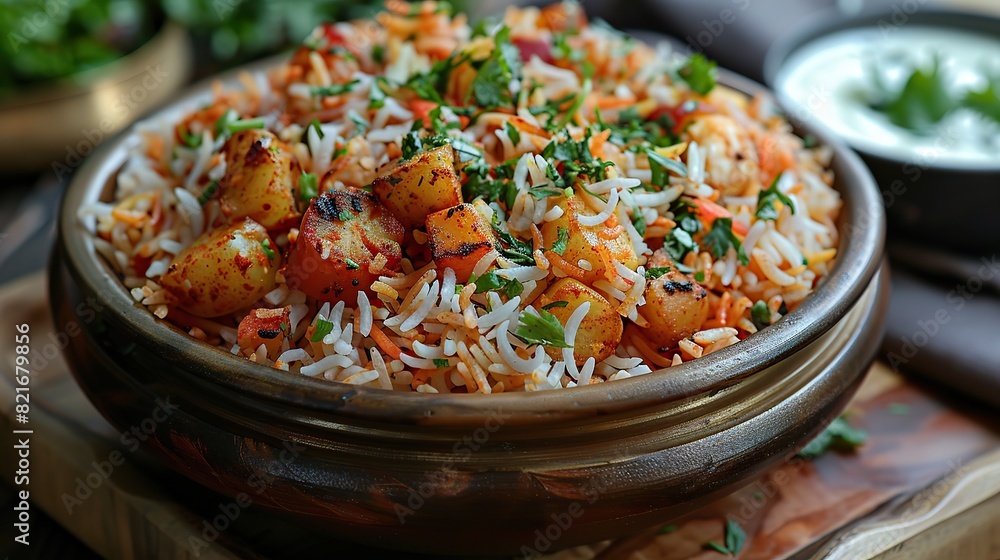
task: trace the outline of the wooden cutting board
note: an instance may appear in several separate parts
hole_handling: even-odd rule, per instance
[[[942,394],[876,364],[851,407],[851,423],[868,431],[871,439],[858,452],[846,455],[829,453],[813,461],[793,459],[736,493],[661,529],[553,554],[550,559],[653,560],[712,560],[726,557],[704,547],[710,541],[723,543],[726,519],[736,520],[749,536],[737,557],[743,559],[805,558],[842,559],[950,558],[1000,560],[1000,419],[995,413],[963,398]],[[205,528],[231,500],[198,487],[122,443],[121,436],[102,418],[77,387],[61,358],[47,359],[58,344],[48,313],[44,276],[37,275],[0,288],[0,304],[7,329],[24,322],[30,323],[35,355],[49,362],[32,373],[30,423],[15,425],[13,374],[13,332],[0,337],[0,430],[9,435],[16,429],[31,429],[31,507],[40,508],[102,556],[114,558],[203,559],[313,557],[376,555],[385,554],[349,544],[318,540],[252,506],[244,510],[219,534]],[[2,472],[11,485],[15,468],[8,459]]]

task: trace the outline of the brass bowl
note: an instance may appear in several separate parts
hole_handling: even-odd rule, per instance
[[[63,201],[57,251],[50,271],[55,324],[79,324],[85,336],[73,337],[65,352],[80,385],[99,410],[120,430],[155,419],[155,433],[143,443],[160,461],[210,489],[261,505],[323,534],[377,546],[433,553],[507,554],[561,548],[643,530],[684,513],[744,483],[774,463],[788,458],[842,411],[869,366],[881,338],[887,295],[887,275],[881,272],[884,220],[874,183],[856,155],[832,141],[837,187],[844,197],[839,258],[829,278],[801,306],[774,325],[729,348],[668,370],[600,385],[530,394],[428,395],[389,392],[292,375],[258,365],[192,339],[139,306],[96,253],[91,239],[78,224],[76,212],[84,203],[111,197],[114,178],[126,158],[127,135],[105,145],[75,176]],[[173,118],[206,98],[209,89],[203,85],[155,116]],[[723,82],[748,93],[762,92],[761,86],[725,72]],[[179,407],[163,418],[163,402]],[[806,128],[824,141],[824,133]]]
[[[168,21],[143,45],[131,53],[113,62],[54,83],[28,88],[0,102],[0,161],[0,168],[6,172],[34,172],[50,166],[60,180],[67,175],[104,140],[110,138],[140,117],[172,98],[190,77],[192,57],[186,30]]]

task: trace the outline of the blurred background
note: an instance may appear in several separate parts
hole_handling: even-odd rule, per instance
[[[367,16],[382,6],[379,0],[0,0],[0,284],[44,268],[52,242],[55,214],[62,189],[76,167],[104,141],[173,98],[189,84],[230,68],[295,47],[318,22]],[[865,12],[892,14],[909,6],[946,7],[1000,15],[1000,1],[980,0],[580,0],[588,13],[650,41],[671,38],[679,49],[703,50],[722,66],[764,83],[764,57],[769,48],[784,36],[819,18]],[[1000,281],[987,284],[983,294],[944,334],[931,340],[914,369],[965,392],[1000,400],[1000,360],[994,338],[1000,330]],[[929,251],[889,238],[894,270],[894,296],[885,351],[892,351],[922,317],[933,316],[956,279],[968,278],[970,267],[992,251],[963,258]],[[45,558],[91,558],[89,551],[51,522],[38,521],[31,537],[49,542]],[[473,19],[499,13],[509,4],[550,3],[508,0],[450,0],[456,10],[469,11]],[[0,505],[11,499],[7,485],[0,485]],[[12,529],[4,526],[0,534],[9,543]],[[996,232],[996,221],[978,226]]]

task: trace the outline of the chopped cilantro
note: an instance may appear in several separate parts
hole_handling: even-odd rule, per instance
[[[565,331],[563,326],[554,315],[543,309],[539,311],[539,315],[535,315],[527,311],[521,313],[518,326],[515,335],[529,345],[542,345],[557,348],[572,348],[572,345],[565,344]]]
[[[386,92],[381,87],[381,83],[386,79],[382,78],[377,78],[371,83],[369,94],[369,109],[379,109],[385,106]]]
[[[769,188],[761,191],[758,196],[758,201],[756,213],[757,218],[761,220],[776,220],[780,214],[774,205],[776,201],[780,201],[784,204],[788,206],[794,215],[795,209],[793,201],[786,195],[778,190],[777,186],[781,178],[781,173],[774,180]]]
[[[205,206],[218,190],[219,186],[218,181],[211,181],[205,188],[199,196],[197,200],[201,206]]]
[[[501,256],[516,264],[525,265],[535,265],[532,246],[530,244],[520,240],[500,228],[499,218],[494,213],[492,224],[494,230],[501,243],[498,249]]]
[[[264,239],[261,243],[261,247],[268,259],[268,260],[273,261],[275,257],[275,252],[271,246],[269,239]]]
[[[348,270],[357,270],[361,268],[360,265],[353,260],[349,258],[345,258],[345,263],[347,267]]]
[[[884,114],[895,125],[916,132],[922,132],[932,127],[958,106],[958,102],[949,94],[945,77],[940,70],[939,61],[936,57],[930,69],[919,68],[914,70],[901,90],[895,94],[885,92],[880,79],[875,82],[883,89],[881,98],[872,104],[872,108]]]
[[[576,114],[582,106],[586,99],[593,92],[593,81],[589,76],[585,78],[581,91],[577,94],[574,102],[557,125],[558,128],[563,128],[573,121]]]
[[[751,319],[758,331],[772,324],[772,318],[770,310],[766,303],[762,300],[758,300],[751,308]]]
[[[321,128],[321,124],[318,119],[314,118],[309,122],[308,128],[313,128],[315,131],[319,139],[323,139],[325,135]]]
[[[671,271],[671,267],[654,267],[656,268],[651,268],[645,272],[645,278],[648,280],[653,280],[658,278]]]
[[[685,64],[678,72],[679,77],[685,81],[692,90],[700,95],[706,95],[716,86],[717,63],[708,59],[701,53],[695,53],[689,58]]]
[[[554,242],[551,250],[560,256],[564,254],[567,248],[569,237],[569,228],[558,228],[556,241]]]
[[[632,214],[631,219],[632,224],[635,229],[640,236],[644,236],[647,229],[647,225],[644,217],[642,213],[639,209],[635,209]]]
[[[358,84],[360,80],[351,80],[353,81],[343,84],[333,84],[329,86],[315,86],[310,89],[311,95],[315,97],[326,97],[342,95],[351,92],[354,86]]]
[[[556,308],[564,308],[568,306],[568,301],[554,301],[542,307],[543,310],[548,310]]]
[[[186,125],[182,124],[178,129],[178,133],[184,145],[190,148],[196,148],[201,146],[202,142],[202,136],[191,134]]]
[[[476,294],[491,292],[503,293],[509,299],[517,296],[523,293],[523,284],[516,279],[508,279],[497,274],[496,271],[491,271],[478,278],[474,277],[470,278],[469,282],[476,285]]]
[[[712,225],[711,230],[706,234],[702,240],[702,245],[711,252],[713,256],[717,259],[723,258],[731,247],[735,249],[740,263],[744,265],[749,264],[749,259],[744,250],[741,242],[732,231],[732,218],[716,218]]]
[[[725,545],[721,545],[713,541],[705,544],[705,548],[713,550],[724,554],[733,556],[740,552],[746,540],[747,535],[738,522],[732,519],[727,519],[725,527]]]
[[[510,42],[511,29],[504,25],[495,36],[495,48],[488,59],[482,62],[475,77],[470,85],[469,96],[474,97],[478,105],[485,108],[491,108],[512,105],[513,100],[509,85],[521,72],[522,62],[519,49]]]
[[[704,271],[700,270],[694,273],[694,279],[698,282],[704,282],[705,280],[705,275]]]
[[[682,177],[687,176],[687,168],[683,163],[666,157],[649,148],[646,152],[649,159],[649,163],[652,174],[652,184],[658,187],[666,187],[669,183],[669,173],[671,172]]]
[[[464,163],[478,160],[483,158],[483,152],[473,145],[465,140],[460,138],[451,138],[450,142],[453,148],[459,157],[459,161]]]
[[[865,431],[853,427],[846,421],[846,416],[842,415],[836,419],[815,439],[799,452],[799,456],[808,459],[813,459],[822,455],[831,449],[842,452],[849,452],[855,450],[867,441],[868,435]]]
[[[316,175],[311,173],[303,173],[299,179],[299,200],[303,202],[308,202],[312,199],[318,196],[318,179]]]
[[[561,196],[565,195],[565,191],[561,189],[549,187],[534,187],[527,191],[529,195],[536,199],[541,199],[553,196]]]
[[[521,139],[520,132],[515,128],[509,120],[505,124],[505,130],[507,134],[511,141],[515,146],[520,143]]]
[[[333,322],[317,317],[316,325],[313,333],[309,340],[312,342],[321,342],[325,336],[331,333],[334,326]]]
[[[384,64],[384,53],[385,55],[384,45],[377,43],[373,45],[371,52],[371,56],[374,63],[380,64]]]
[[[433,359],[433,362],[436,368],[446,368],[450,367],[450,360],[446,359]]]
[[[990,119],[995,123],[1000,124],[1000,77],[992,79],[986,88],[980,91],[968,91],[963,100],[963,106],[977,112]]]
[[[684,259],[689,252],[697,250],[697,246],[693,240],[690,233],[681,227],[674,227],[664,239],[664,248],[675,264],[679,265]]]

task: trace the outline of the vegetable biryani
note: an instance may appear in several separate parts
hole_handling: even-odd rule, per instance
[[[641,44],[599,22],[589,22],[576,4],[509,10],[502,19],[471,26],[443,4],[392,2],[375,20],[319,26],[287,62],[262,73],[240,75],[238,92],[215,87],[213,99],[176,120],[140,124],[128,160],[117,176],[115,200],[80,209],[98,249],[118,272],[136,301],[196,338],[269,367],[338,382],[420,392],[492,392],[553,389],[622,379],[681,364],[731,345],[776,321],[807,297],[830,268],[839,236],[834,224],[840,205],[826,151],[799,138],[764,98],[751,99],[716,82],[715,65],[698,54],[686,57]]]

